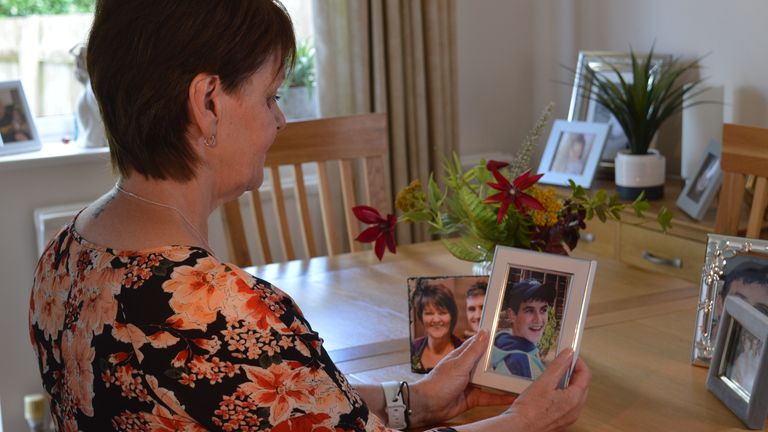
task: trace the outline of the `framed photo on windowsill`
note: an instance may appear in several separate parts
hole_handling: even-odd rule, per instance
[[[5,81],[0,83],[0,155],[36,151],[41,148],[41,142],[38,135],[31,112],[20,81]]]
[[[574,365],[578,355],[589,299],[597,265],[596,261],[580,259],[508,247],[498,246],[495,253],[480,327],[491,334],[491,343],[476,367],[471,380],[475,384],[509,392],[520,393],[537,378],[560,351],[570,347],[574,352]],[[571,372],[565,377],[563,385],[567,386]]]
[[[751,429],[763,429],[768,411],[768,316],[765,311],[761,311],[742,298],[730,295],[726,300],[721,323],[722,328],[718,337],[708,376],[707,387]]]
[[[703,218],[710,206],[715,195],[719,189],[722,181],[722,172],[720,168],[720,145],[716,140],[712,140],[709,144],[708,148],[698,165],[695,175],[691,181],[687,182],[676,202],[677,206],[694,219],[699,220]]]
[[[545,174],[540,181],[541,183],[567,186],[572,179],[577,185],[587,188],[591,187],[610,127],[606,124],[575,121],[555,120],[537,172]]]

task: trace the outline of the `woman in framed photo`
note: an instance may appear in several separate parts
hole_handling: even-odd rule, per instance
[[[416,313],[416,317],[423,324],[425,335],[413,340],[411,348],[411,362],[413,371],[429,372],[443,358],[449,353],[462,344],[462,340],[453,334],[458,320],[458,308],[452,291],[443,284],[423,281],[415,290],[412,301],[412,306]]]

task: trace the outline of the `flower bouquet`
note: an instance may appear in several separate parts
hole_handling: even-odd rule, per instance
[[[609,219],[620,220],[622,211],[630,206],[640,218],[650,205],[642,195],[629,204],[620,202],[617,195],[600,190],[591,195],[571,181],[569,194],[560,193],[553,187],[541,187],[537,183],[543,174],[532,174],[528,167],[530,155],[553,109],[549,104],[528,136],[512,164],[491,160],[464,170],[456,153],[445,165],[444,187],[439,186],[433,174],[429,178],[426,190],[422,190],[421,181],[415,180],[399,192],[396,199],[396,207],[402,214],[398,217],[392,214],[383,217],[377,209],[367,206],[358,206],[352,209],[355,215],[362,223],[372,224],[355,239],[363,243],[375,242],[374,251],[381,261],[386,250],[396,253],[395,228],[399,222],[426,223],[431,234],[438,235],[448,250],[459,259],[475,262],[488,261],[492,259],[496,244],[559,254],[567,254],[577,247],[580,231],[586,227],[586,222],[596,217],[603,222]],[[670,228],[672,214],[665,207],[655,216],[663,231]]]

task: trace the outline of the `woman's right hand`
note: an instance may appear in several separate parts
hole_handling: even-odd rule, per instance
[[[509,409],[498,417],[505,417],[509,415],[515,417],[514,422],[522,426],[519,430],[532,431],[562,431],[577,420],[586,401],[589,386],[591,379],[591,373],[583,360],[577,359],[568,387],[564,389],[557,388],[563,377],[567,372],[572,362],[573,353],[570,349],[560,353],[552,363],[546,368],[544,373],[535,381],[520,395]],[[512,419],[506,418],[507,423]]]
[[[564,389],[557,388],[572,362],[573,354],[571,350],[567,350],[560,353],[553,362],[548,365],[543,374],[532,383],[515,401],[507,410],[497,416],[474,423],[456,427],[457,431],[526,431],[549,432],[562,431],[575,422],[578,418],[586,401],[591,375],[586,363],[578,358],[568,386]]]

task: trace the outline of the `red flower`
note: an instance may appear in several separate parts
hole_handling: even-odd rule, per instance
[[[386,219],[382,217],[378,210],[369,206],[357,206],[352,209],[355,216],[362,222],[368,224],[373,224],[373,226],[369,227],[357,236],[355,240],[364,243],[369,243],[375,241],[374,251],[379,260],[383,258],[385,244],[391,253],[396,253],[395,235],[395,226],[397,219],[394,214],[388,214]]]
[[[498,183],[487,183],[491,188],[501,191],[483,200],[486,203],[501,203],[497,219],[497,223],[501,223],[508,210],[510,204],[514,204],[520,214],[525,212],[526,207],[538,210],[545,210],[540,202],[524,191],[536,183],[544,174],[539,174],[532,176],[530,174],[530,169],[526,171],[518,177],[511,183],[499,170],[507,166],[507,163],[491,160],[486,163],[486,168],[490,170]]]

